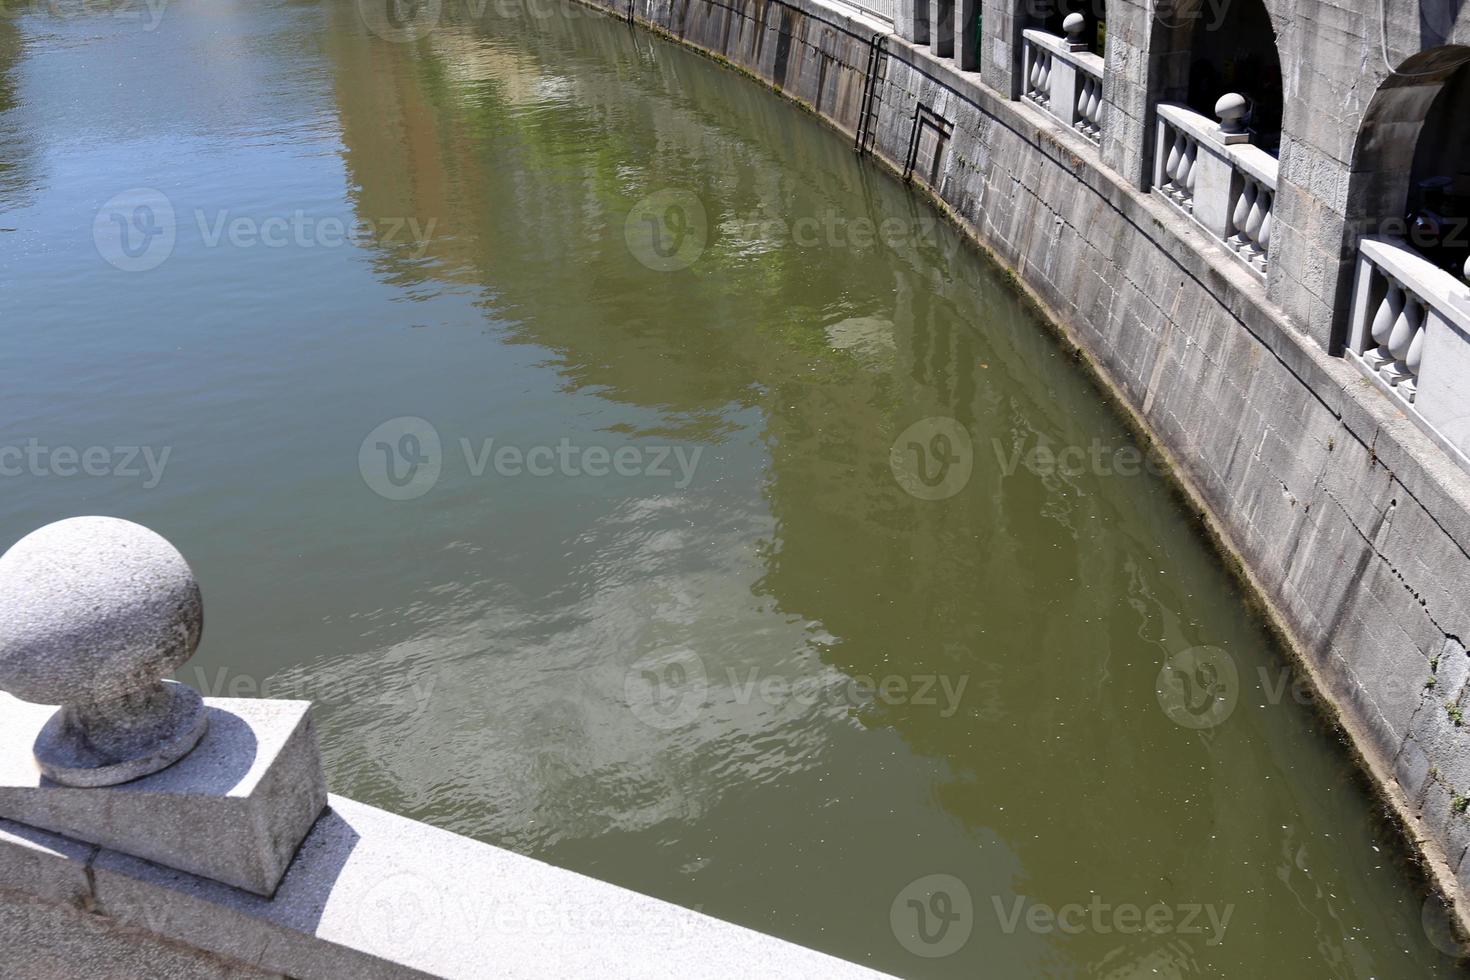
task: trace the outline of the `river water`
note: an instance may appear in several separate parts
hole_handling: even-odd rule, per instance
[[[772,94],[693,54],[570,4],[445,6],[435,29],[412,36],[347,0],[116,0],[112,5],[55,0],[0,18],[0,427],[0,535],[5,546],[40,524],[81,513],[110,513],[154,526],[187,553],[206,592],[205,643],[179,676],[212,695],[314,698],[333,790],[904,976],[1409,977],[1451,971],[1398,843],[1232,580],[1096,388],[996,273],[898,182],[854,158],[848,142]]]

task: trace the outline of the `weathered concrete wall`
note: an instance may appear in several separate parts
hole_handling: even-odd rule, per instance
[[[1353,141],[1345,138],[1376,86],[1373,64],[1361,50],[1371,19],[1328,3],[1273,0],[1282,35],[1288,81],[1288,144],[1283,155],[1283,237],[1268,293],[1298,297],[1292,304],[1275,303],[1260,282],[1200,229],[1140,187],[1153,29],[1135,0],[1113,0],[1110,55],[1129,66],[1107,89],[1129,119],[1098,151],[1050,117],[981,83],[1011,84],[1009,70],[992,65],[970,74],[890,36],[874,153],[899,169],[906,159],[916,103],[924,103],[956,126],[952,139],[924,139],[914,175],[1043,305],[1175,462],[1182,481],[1277,618],[1448,893],[1458,899],[1470,885],[1470,819],[1459,812],[1470,793],[1470,728],[1459,723],[1470,666],[1462,641],[1470,627],[1470,479],[1347,363],[1326,353],[1343,248],[1342,227]],[[636,0],[636,18],[743,67],[851,133],[857,121],[872,25],[812,0]],[[1003,20],[987,45],[986,59],[1005,52],[1012,24]],[[1364,92],[1351,97],[1337,83],[1350,69],[1360,73]],[[1293,97],[1336,105],[1330,119]]]

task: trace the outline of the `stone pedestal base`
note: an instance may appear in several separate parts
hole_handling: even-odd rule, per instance
[[[267,896],[273,894],[297,850],[327,805],[327,793],[308,702],[222,699],[204,699],[209,728],[194,750],[166,769],[121,785],[93,788],[63,787],[42,774],[32,749],[57,708],[30,704],[0,693],[0,816]]]

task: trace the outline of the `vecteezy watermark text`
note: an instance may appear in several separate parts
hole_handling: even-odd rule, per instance
[[[1234,904],[1192,903],[1112,903],[1093,893],[1087,900],[1052,905],[1023,896],[991,896],[990,904],[1001,932],[1009,936],[1017,933],[1079,935],[1143,934],[1203,937],[1206,947],[1222,944],[1235,910]],[[905,885],[890,905],[890,926],[899,944],[916,956],[930,959],[946,957],[959,952],[970,939],[979,914],[971,892],[964,881],[952,874],[928,874]]]
[[[172,447],[130,446],[93,446],[81,448],[73,446],[50,446],[33,437],[22,444],[0,446],[0,477],[74,478],[79,477],[129,479],[142,479],[143,489],[155,489],[162,480],[172,452]]]
[[[112,197],[100,207],[93,221],[93,241],[100,256],[114,267],[127,272],[143,272],[157,268],[170,258],[177,244],[181,228],[192,226],[204,248],[267,249],[331,249],[346,246],[386,245],[407,246],[413,259],[426,253],[437,228],[437,217],[423,220],[415,216],[363,218],[313,214],[302,209],[280,214],[241,214],[227,208],[209,211],[198,207],[191,212],[191,222],[182,221],[169,197],[154,188],[133,188]]]
[[[1220,946],[1235,912],[1235,906],[1195,902],[1136,904],[1132,902],[1106,902],[1101,895],[1091,895],[1086,901],[1052,905],[1019,894],[1010,898],[992,894],[991,907],[1000,930],[1008,936],[1018,932],[1072,936],[1149,933],[1158,936],[1202,936],[1206,946]],[[970,940],[978,913],[970,888],[953,874],[927,874],[901,888],[888,910],[888,919],[898,943],[913,954],[930,960],[956,954]]]
[[[581,445],[566,436],[553,443],[524,446],[499,442],[495,437],[459,437],[457,447],[468,477],[479,479],[491,475],[502,478],[643,478],[669,481],[674,489],[685,490],[693,481],[703,453],[703,446],[630,444],[615,447],[597,444]],[[389,500],[408,500],[423,496],[436,486],[446,464],[446,454],[438,430],[428,421],[418,417],[400,417],[386,421],[369,433],[359,447],[359,471],[370,489]]]
[[[992,439],[992,450],[1001,473],[1007,477],[1015,476],[1023,467],[1034,475],[1044,478],[1055,476],[1074,479],[1088,474],[1099,477],[1134,477],[1146,472],[1157,477],[1169,474],[1169,468],[1160,458],[1133,445],[1113,446],[1095,437],[1088,445],[1071,445],[1055,447],[1042,443],[1027,448],[1018,441],[1007,448],[1000,439]]]
[[[897,250],[914,245],[941,246],[940,222],[932,216],[907,217],[889,216],[876,219],[865,215],[849,215],[833,208],[818,214],[786,216],[757,213],[732,219],[722,225],[722,231],[729,236],[748,242],[761,242],[775,246],[793,245],[803,249],[826,247],[830,248],[864,250],[880,247]],[[960,239],[954,235],[951,246],[958,248]]]
[[[959,710],[970,676],[933,673],[870,675],[823,674],[794,677],[757,667],[725,667],[723,681],[730,694],[727,702],[739,705],[761,704],[772,707],[830,705],[859,709],[876,704],[936,709],[941,718],[949,719]],[[626,702],[636,717],[655,728],[666,731],[686,725],[713,703],[711,678],[701,658],[687,648],[649,654],[633,664],[625,675],[624,690]]]
[[[1228,651],[1214,646],[1195,646],[1170,655],[1156,675],[1156,693],[1160,707],[1169,718],[1181,727],[1198,730],[1212,729],[1228,721],[1249,691],[1252,705],[1275,708],[1288,702],[1301,707],[1313,707],[1321,696],[1309,678],[1298,669],[1284,663],[1256,665],[1251,671],[1243,670]],[[1415,706],[1436,690],[1443,654],[1428,661],[1424,672],[1390,673],[1376,679],[1370,689],[1355,684],[1342,693],[1344,699],[1373,711]],[[1457,689],[1446,692],[1445,712],[1460,725]]]
[[[629,211],[624,224],[624,238],[629,251],[644,267],[661,272],[680,271],[693,265],[704,255],[715,229],[734,254],[781,248],[815,249],[820,247],[862,252],[881,247],[896,251],[919,247],[959,249],[961,240],[957,235],[947,239],[938,232],[942,224],[932,216],[889,215],[876,217],[850,214],[831,208],[816,214],[780,214],[764,210],[726,218],[715,227],[701,197],[684,188],[665,188],[640,199]]]
[[[1075,902],[1054,906],[1019,896],[1006,903],[1000,896],[992,896],[992,904],[1002,931],[1009,935],[1022,929],[1035,934],[1138,934],[1202,936],[1207,947],[1222,943],[1234,912],[1234,904],[1192,903],[1169,904],[1157,902],[1144,906],[1133,903],[1108,903],[1094,893],[1086,903]]]

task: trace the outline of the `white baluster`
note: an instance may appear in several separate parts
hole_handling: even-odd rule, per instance
[[[1187,193],[1185,185],[1185,179],[1188,172],[1188,160],[1189,140],[1181,130],[1177,138],[1177,143],[1179,155],[1174,176],[1174,191],[1176,199],[1183,202],[1187,199]]]
[[[1243,248],[1247,242],[1247,229],[1251,212],[1255,204],[1256,188],[1254,182],[1246,181],[1232,214],[1232,226],[1234,233],[1227,241],[1232,247]]]
[[[1186,150],[1185,171],[1184,183],[1186,192],[1190,201],[1194,199],[1198,175],[1198,144],[1191,140]]]
[[[1265,215],[1265,202],[1266,192],[1252,183],[1253,191],[1253,199],[1245,230],[1245,236],[1247,240],[1246,252],[1248,260],[1254,262],[1262,253],[1259,243],[1261,229],[1264,223]]]
[[[1409,373],[1410,377],[1398,385],[1398,389],[1409,402],[1413,403],[1417,396],[1417,385],[1422,361],[1424,341],[1428,331],[1423,328],[1423,323],[1421,319],[1420,328],[1416,331],[1405,358],[1405,364]]]
[[[1383,374],[1390,384],[1397,385],[1414,377],[1407,364],[1410,351],[1416,338],[1422,330],[1425,314],[1424,308],[1415,297],[1409,297],[1395,323],[1387,347],[1394,361],[1383,370]]]
[[[1176,183],[1179,170],[1179,164],[1183,154],[1183,137],[1175,131],[1165,168],[1165,172],[1168,179],[1166,187]]]
[[[1393,328],[1401,313],[1405,302],[1404,292],[1397,283],[1389,279],[1386,293],[1375,314],[1370,333],[1376,347],[1363,352],[1364,359],[1376,370],[1381,368],[1393,359],[1387,348]]]
[[[1274,208],[1274,193],[1263,190],[1260,196],[1263,202],[1263,208],[1264,216],[1258,233],[1256,237],[1256,243],[1259,248],[1258,267],[1260,271],[1265,272],[1269,258],[1269,251]]]

